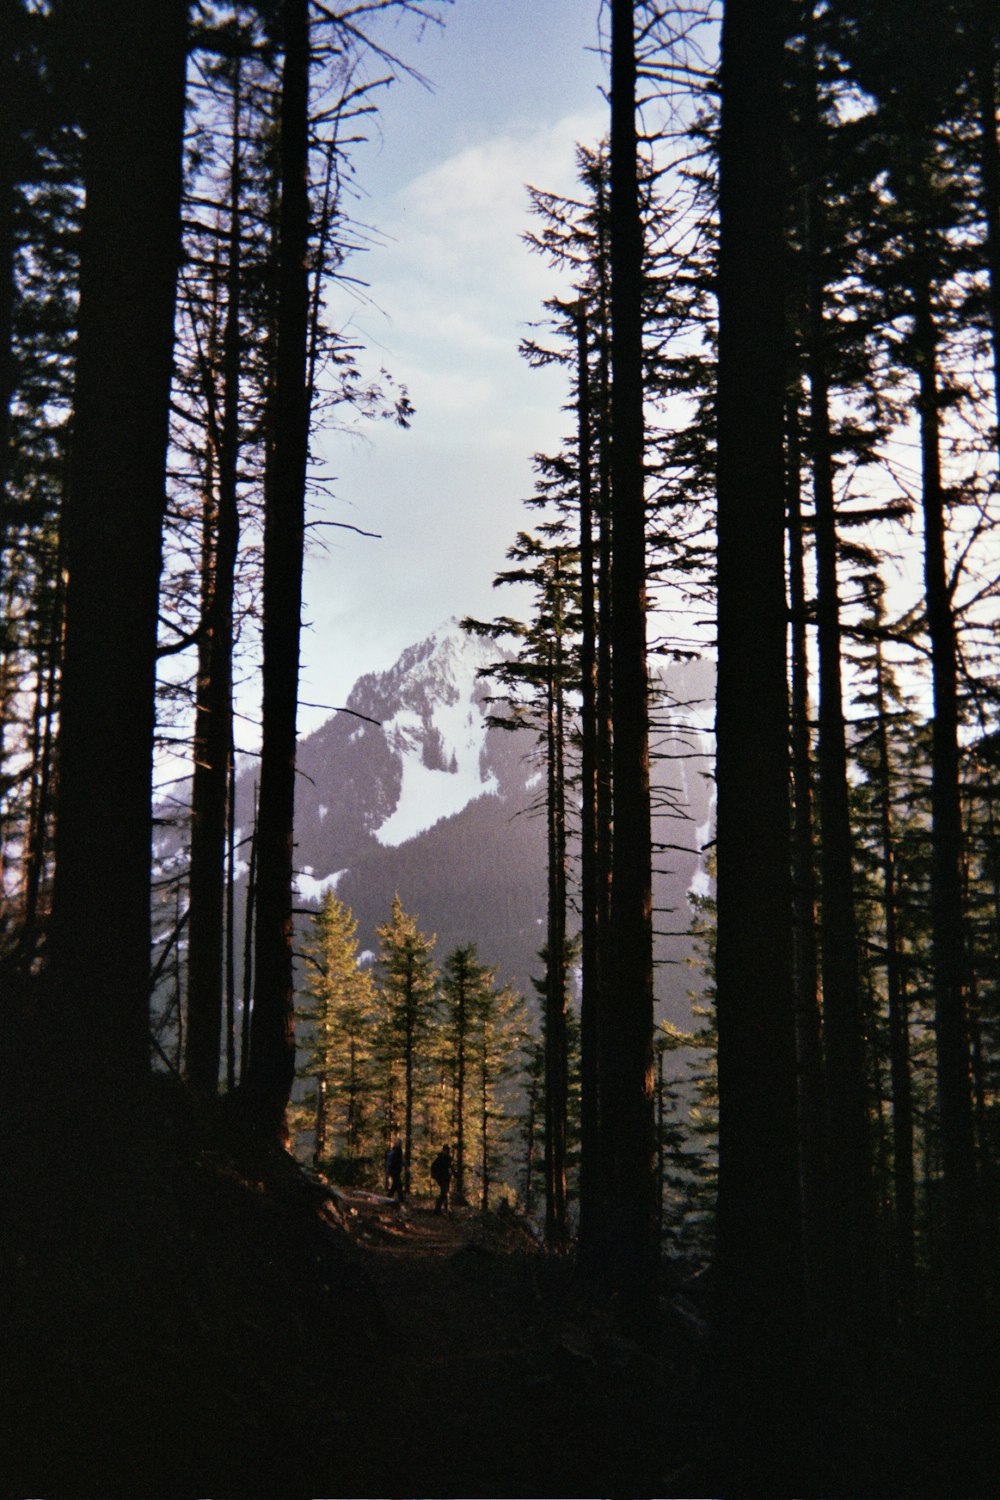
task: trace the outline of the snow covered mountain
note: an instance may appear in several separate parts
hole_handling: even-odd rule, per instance
[[[379,794],[368,809],[367,830],[383,846],[395,848],[462,810],[477,797],[502,794],[487,748],[488,731],[482,704],[485,691],[476,672],[497,659],[496,646],[467,637],[452,620],[422,642],[408,649],[387,673],[362,677],[352,690],[346,706],[356,714],[380,721],[380,727],[341,713],[302,745],[303,768],[318,754],[320,770],[330,754],[343,754],[345,737],[359,759],[380,769]],[[321,820],[330,814],[316,808]]]
[[[390,670],[360,677],[342,710],[299,744],[296,807],[296,863],[300,904],[311,908],[329,887],[355,912],[362,950],[377,948],[376,926],[385,921],[395,892],[427,933],[437,933],[437,959],[461,942],[476,942],[482,961],[499,966],[501,977],[529,990],[545,934],[545,819],[533,815],[542,781],[530,736],[488,727],[488,688],[476,673],[498,657],[495,644],[468,636],[451,620],[423,641],[407,649]],[[711,674],[703,662],[668,669],[670,706],[658,712],[658,739],[667,757],[657,765],[658,838],[673,847],[657,861],[667,872],[658,877],[656,897],[660,924],[675,931],[688,924],[687,892],[702,878],[698,847],[706,842],[710,819],[709,788],[704,776],[706,741],[698,726],[694,702],[705,703]],[[662,990],[669,1014],[686,1019],[686,940],[662,938]],[[245,774],[237,797],[238,822],[249,827],[253,775]]]

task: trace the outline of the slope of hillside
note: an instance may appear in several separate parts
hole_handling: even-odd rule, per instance
[[[391,669],[359,678],[346,706],[299,744],[296,813],[296,860],[299,902],[303,911],[317,907],[326,889],[333,889],[355,914],[362,951],[377,948],[376,927],[386,920],[395,892],[427,933],[436,933],[438,961],[459,942],[476,942],[482,959],[529,995],[531,976],[539,974],[545,922],[545,825],[538,806],[543,777],[532,736],[489,727],[488,686],[476,674],[497,657],[496,645],[466,636],[452,620],[403,653]],[[656,711],[655,754],[657,866],[658,992],[670,1019],[688,1021],[689,891],[704,883],[702,848],[710,836],[711,800],[704,721],[712,674],[706,662],[672,664],[663,674],[663,698]],[[252,821],[253,772],[241,776],[237,800],[238,823],[245,832]]]

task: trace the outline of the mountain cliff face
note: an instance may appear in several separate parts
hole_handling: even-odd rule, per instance
[[[427,933],[436,933],[439,962],[457,943],[475,941],[482,959],[527,992],[541,969],[537,954],[545,939],[545,824],[536,809],[543,782],[530,734],[491,729],[486,723],[488,686],[476,677],[479,669],[497,659],[496,645],[467,637],[453,620],[405,652],[390,670],[358,679],[343,710],[299,743],[296,812],[296,862],[299,905],[311,909],[331,887],[356,915],[361,949],[377,949],[376,927],[387,919],[394,892]],[[657,877],[657,926],[679,931],[689,924],[688,891],[702,879],[699,847],[707,841],[710,812],[708,782],[704,779],[706,740],[693,704],[704,701],[712,682],[704,662],[669,670],[670,703],[658,710],[657,739],[667,758],[657,763],[657,839],[674,846],[655,861],[666,872]],[[660,989],[670,1016],[687,1021],[687,939],[664,938],[659,941]],[[252,775],[242,776],[237,808],[243,830],[249,826]]]
[[[534,797],[528,738],[487,727],[487,686],[477,679],[478,669],[496,659],[496,647],[467,636],[452,621],[409,649],[387,672],[362,676],[351,691],[346,707],[299,744],[296,813],[296,864],[301,905],[314,905],[331,886],[358,918],[361,949],[377,949],[376,927],[387,919],[395,891],[428,933],[436,933],[438,960],[460,942],[477,942],[482,959],[524,986],[538,967],[534,956],[544,940],[545,888],[545,833],[543,820],[529,814]]]

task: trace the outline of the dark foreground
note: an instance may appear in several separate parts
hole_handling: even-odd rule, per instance
[[[254,1153],[232,1131],[175,1115],[123,1159],[14,1171],[0,1265],[10,1318],[0,1385],[0,1495],[15,1500],[278,1500],[419,1495],[497,1497],[766,1495],[741,1484],[716,1423],[707,1310],[677,1288],[664,1287],[662,1326],[642,1346],[616,1334],[609,1315],[578,1284],[570,1259],[544,1254],[515,1217],[462,1211],[437,1219],[426,1202],[412,1201],[402,1211],[366,1198],[332,1201],[284,1156]],[[775,1412],[776,1470],[789,1476],[772,1496],[975,1500],[995,1493],[996,1427],[991,1344],[983,1340],[976,1399],[955,1400],[947,1354],[895,1360],[887,1350],[866,1366],[844,1357],[798,1412]]]

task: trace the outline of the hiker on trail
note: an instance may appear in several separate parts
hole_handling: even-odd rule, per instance
[[[385,1163],[385,1185],[386,1193],[390,1196],[402,1198],[402,1179],[404,1163],[402,1144],[401,1138],[397,1136],[396,1140],[387,1152]]]
[[[434,1208],[435,1214],[439,1214],[447,1208],[452,1169],[451,1153],[450,1146],[446,1143],[432,1164],[430,1169],[431,1175],[439,1190],[439,1195]]]

